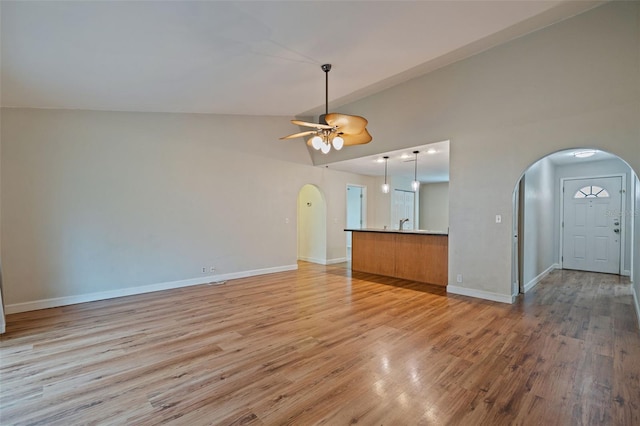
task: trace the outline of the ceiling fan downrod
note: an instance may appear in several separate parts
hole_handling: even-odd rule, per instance
[[[325,115],[328,115],[328,74],[331,69],[332,65],[330,64],[323,64],[321,67],[322,69],[325,73]]]

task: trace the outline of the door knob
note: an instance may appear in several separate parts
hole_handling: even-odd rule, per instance
[[[619,233],[620,231],[621,230],[617,228],[613,230],[615,233]]]

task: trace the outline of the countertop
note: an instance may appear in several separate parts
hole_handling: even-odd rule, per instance
[[[344,231],[355,232],[371,232],[386,233],[407,234],[430,235],[448,236],[448,232],[444,231],[424,230],[412,230],[414,229],[406,230],[389,229],[371,228],[359,228],[357,229],[344,229]]]

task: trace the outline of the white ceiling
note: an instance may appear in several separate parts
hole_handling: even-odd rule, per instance
[[[336,170],[371,176],[384,176],[384,156],[388,156],[388,176],[397,176],[410,179],[414,177],[415,156],[414,151],[419,151],[417,172],[418,180],[423,183],[449,182],[449,141],[443,141],[399,150],[386,152],[375,155],[331,163],[321,166]],[[547,157],[554,165],[559,166],[574,164],[580,164],[615,159],[619,159],[619,157],[603,151],[586,148],[576,148],[555,152]],[[574,153],[587,150],[595,151],[592,156],[584,158],[575,157]]]
[[[322,166],[336,170],[371,176],[384,176],[384,156],[389,156],[387,172],[388,176],[396,176],[413,179],[415,171],[415,156],[414,151],[419,151],[418,156],[417,170],[418,180],[423,183],[449,182],[449,140],[405,149],[387,152],[380,154],[332,163]]]
[[[474,1],[299,1],[295,2],[269,1],[135,1],[0,1],[1,25],[1,106],[132,111],[181,112],[290,116],[311,112],[324,104],[324,77],[319,65],[331,62],[334,66],[330,76],[330,105],[336,106],[397,83],[592,7],[599,2],[577,1]]]
[[[554,164],[560,166],[572,164],[576,164],[615,159],[621,159],[613,154],[598,150],[593,150],[589,148],[577,148],[575,149],[564,150],[552,154],[548,157]],[[583,158],[575,157],[575,153],[581,151],[595,151],[593,156]]]

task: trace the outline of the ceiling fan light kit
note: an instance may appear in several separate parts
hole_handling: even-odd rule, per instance
[[[290,120],[293,124],[305,127],[311,127],[315,130],[310,130],[297,133],[280,138],[281,139],[291,139],[314,135],[306,141],[308,145],[325,154],[329,153],[332,146],[335,150],[339,150],[346,146],[356,145],[369,143],[372,139],[365,126],[369,123],[364,117],[328,112],[328,73],[331,69],[331,64],[323,64],[321,67],[325,74],[325,113],[319,117],[319,123],[313,123],[297,120]]]

